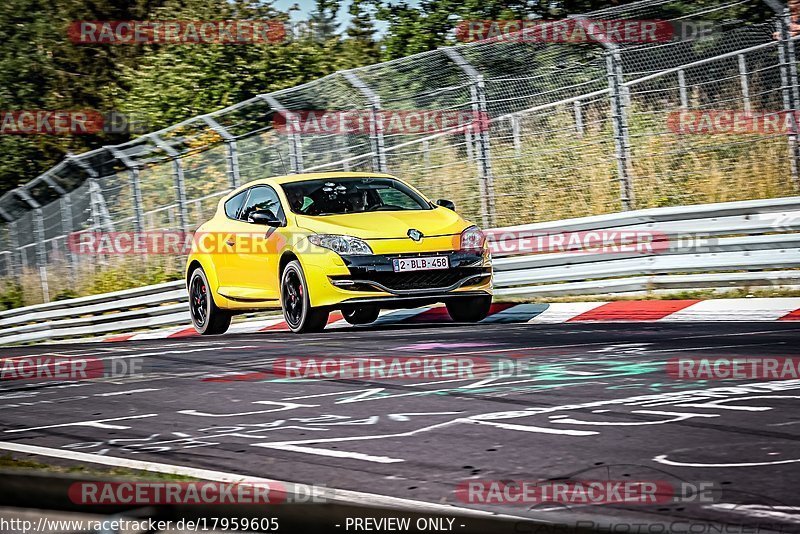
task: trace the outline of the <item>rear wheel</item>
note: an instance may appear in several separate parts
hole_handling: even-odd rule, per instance
[[[456,298],[447,301],[446,306],[449,316],[456,322],[468,322],[472,323],[481,321],[488,316],[492,301],[492,297],[488,295],[484,296]]]
[[[193,325],[196,331],[202,335],[215,335],[225,333],[229,328],[232,317],[231,313],[221,309],[216,305],[210,292],[207,278],[202,268],[196,268],[191,275],[189,285],[189,297],[190,313]]]
[[[342,314],[345,320],[352,325],[363,325],[373,323],[378,317],[380,312],[379,308],[372,306],[363,306],[359,307],[350,307],[342,309]]]
[[[287,264],[281,276],[281,300],[285,319],[291,331],[296,333],[319,332],[325,328],[330,312],[324,308],[315,308],[310,306],[310,300],[307,283],[300,263],[295,260]]]

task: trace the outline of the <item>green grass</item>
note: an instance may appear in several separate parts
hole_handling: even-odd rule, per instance
[[[10,454],[0,456],[0,470],[9,471],[21,471],[45,474],[49,473],[56,474],[78,474],[96,477],[106,477],[123,478],[131,480],[176,481],[188,481],[197,480],[196,478],[179,475],[168,474],[114,467],[102,467],[88,466],[84,464],[70,465],[60,465],[44,463],[36,460],[16,457]]]

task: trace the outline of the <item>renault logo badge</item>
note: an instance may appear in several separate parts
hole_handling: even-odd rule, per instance
[[[410,230],[406,233],[410,238],[416,242],[422,241],[423,235],[419,230],[413,229],[408,229]]]

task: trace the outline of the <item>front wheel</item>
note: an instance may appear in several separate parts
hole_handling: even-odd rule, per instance
[[[281,300],[285,320],[291,331],[296,333],[319,332],[325,328],[329,314],[328,309],[311,307],[307,283],[300,263],[295,260],[288,263],[281,276]]]
[[[215,335],[225,333],[229,328],[232,317],[231,313],[221,309],[216,305],[210,292],[207,278],[202,268],[196,268],[191,275],[189,285],[189,297],[190,313],[193,325],[196,331],[202,335]]]
[[[492,301],[492,297],[488,295],[484,296],[456,298],[447,301],[446,306],[449,316],[456,322],[466,322],[473,323],[478,322],[486,318],[489,313]]]
[[[379,317],[380,309],[374,306],[362,306],[360,307],[350,307],[342,310],[342,316],[347,322],[353,325],[363,325],[372,323]]]

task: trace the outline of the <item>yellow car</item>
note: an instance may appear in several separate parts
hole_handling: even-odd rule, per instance
[[[339,310],[350,324],[367,324],[376,320],[381,309],[413,308],[443,301],[452,319],[458,322],[478,322],[488,315],[492,298],[492,267],[488,244],[482,230],[458,216],[452,203],[442,199],[433,204],[414,188],[393,176],[375,173],[331,172],[275,177],[251,182],[231,192],[220,201],[215,215],[196,231],[185,274],[190,298],[190,312],[195,329],[202,334],[222,334],[228,329],[233,315],[251,311],[282,308],[286,323],[294,333],[322,331],[332,310]]]

